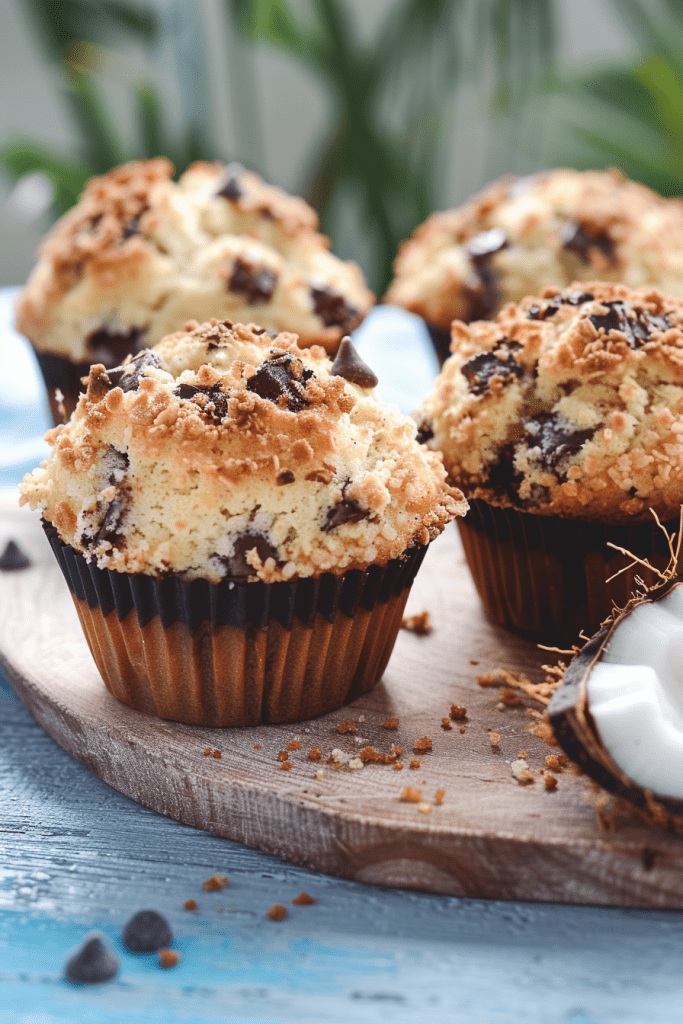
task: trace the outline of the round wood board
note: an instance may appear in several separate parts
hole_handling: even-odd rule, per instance
[[[683,841],[632,819],[613,832],[600,831],[588,780],[566,771],[558,775],[558,789],[547,793],[540,773],[550,749],[530,731],[532,699],[499,711],[499,689],[477,686],[476,675],[499,668],[524,672],[540,683],[545,656],[532,644],[489,623],[480,608],[454,528],[432,545],[409,599],[408,612],[430,611],[435,630],[424,638],[402,630],[385,677],[370,695],[328,716],[302,724],[226,730],[193,727],[154,719],[120,704],[107,693],[86,646],[70,596],[35,514],[15,508],[13,499],[0,508],[0,545],[14,537],[34,561],[29,570],[0,573],[0,659],[20,698],[56,742],[113,787],[162,814],[326,872],[361,881],[476,897],[549,900],[683,908]],[[403,748],[404,769],[369,764],[357,771],[307,760],[308,750],[319,746],[325,761],[335,748],[353,755],[368,744],[387,754],[392,742]],[[452,702],[467,706],[466,732],[440,728]],[[509,767],[523,749],[536,781],[519,786]],[[401,788],[408,785],[420,788],[431,812],[399,800]],[[289,754],[293,769],[283,772],[276,755],[296,738],[302,748]],[[432,739],[432,753],[413,754],[413,742],[426,735]],[[339,735],[335,726],[350,719],[357,724],[356,734]],[[397,732],[382,728],[388,716],[400,719]],[[203,756],[205,748],[221,750],[221,759]],[[492,747],[489,731],[501,734],[497,750]],[[446,791],[441,806],[433,804],[437,789]],[[417,771],[407,767],[414,756],[421,761]]]

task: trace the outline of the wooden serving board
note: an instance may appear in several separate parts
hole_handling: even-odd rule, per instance
[[[426,638],[402,631],[384,679],[371,694],[340,711],[304,724],[227,730],[192,727],[154,719],[118,703],[104,688],[83,638],[71,598],[35,515],[5,505],[0,515],[0,546],[12,536],[30,554],[34,565],[25,571],[0,573],[0,658],[17,692],[37,720],[62,747],[117,790],[169,817],[333,874],[365,882],[467,896],[683,908],[683,840],[633,820],[611,833],[600,832],[587,780],[567,772],[560,774],[556,791],[546,792],[540,773],[550,748],[529,732],[531,701],[498,711],[499,690],[477,686],[476,675],[501,667],[524,672],[541,682],[544,656],[534,645],[489,623],[482,612],[453,527],[431,547],[409,600],[408,611],[430,610],[435,628]],[[326,759],[336,747],[352,755],[368,744],[388,753],[392,742],[404,748],[404,770],[370,764],[355,771],[308,761],[307,750],[318,746]],[[467,706],[466,732],[443,730],[440,724],[453,702]],[[509,768],[524,748],[535,783],[520,786]],[[432,809],[428,815],[398,797],[407,784],[419,788]],[[276,754],[297,738],[302,748],[289,754],[293,768],[283,772]],[[414,740],[431,737],[432,753],[412,754]],[[349,719],[357,723],[357,734],[339,735],[336,725]],[[381,727],[388,716],[400,719],[395,733]],[[493,749],[487,729],[500,733],[499,750]],[[203,756],[205,748],[221,750],[221,759]],[[446,791],[441,807],[433,804],[437,789]],[[422,763],[417,771],[407,767],[412,756]]]

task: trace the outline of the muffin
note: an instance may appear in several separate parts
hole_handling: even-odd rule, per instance
[[[395,264],[395,276],[385,299],[419,314],[426,320],[441,362],[448,356],[450,324],[454,318],[467,322],[493,318],[507,303],[520,301],[525,295],[538,295],[547,286],[564,287],[575,281],[603,280],[624,283],[635,288],[654,286],[663,292],[683,299],[683,200],[665,199],[641,184],[625,178],[618,170],[580,172],[564,168],[520,178],[498,181],[457,209],[431,215],[400,248]]]
[[[374,299],[357,264],[343,262],[328,252],[329,240],[318,232],[318,216],[307,203],[263,182],[259,176],[236,165],[195,163],[174,183],[172,165],[164,158],[126,164],[88,182],[79,203],[58,222],[42,244],[38,262],[18,300],[16,311],[17,328],[31,341],[43,370],[55,423],[69,417],[81,389],[81,379],[96,362],[112,369],[128,354],[153,345],[191,319],[230,318],[235,321],[255,321],[272,331],[296,331],[301,346],[320,344],[333,355],[341,339],[361,322]],[[64,400],[54,397],[59,388]]]
[[[546,289],[542,295],[505,308],[493,322],[453,323],[451,357],[447,360],[432,392],[418,412],[419,438],[431,448],[441,450],[450,479],[470,500],[470,512],[460,525],[468,562],[485,608],[496,621],[553,643],[573,643],[583,628],[590,636],[612,609],[612,603],[627,604],[637,574],[655,581],[648,569],[607,545],[613,544],[663,569],[671,557],[665,533],[656,523],[653,512],[671,533],[677,531],[683,492],[683,302],[654,292],[603,283],[576,283],[566,290]]]
[[[22,501],[42,510],[48,536],[69,584],[90,648],[107,687],[117,698],[149,714],[195,724],[225,726],[301,720],[332,710],[371,688],[381,678],[395,640],[409,588],[429,543],[453,517],[467,511],[462,494],[446,483],[441,457],[416,443],[414,422],[374,398],[375,378],[346,338],[333,365],[320,347],[300,349],[291,333],[270,338],[262,328],[214,321],[200,326],[195,323],[110,370],[94,365],[71,421],[50,431],[51,458],[21,484]]]

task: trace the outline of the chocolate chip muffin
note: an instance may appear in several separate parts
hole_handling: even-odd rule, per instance
[[[625,605],[633,588],[633,572],[648,573],[638,564],[606,586],[605,580],[631,561],[607,545],[612,543],[663,568],[671,555],[664,532],[657,527],[652,511],[675,533],[683,500],[683,302],[654,291],[637,291],[618,284],[576,283],[564,290],[546,288],[541,298],[528,298],[503,310],[494,322],[453,323],[452,353],[419,413],[420,437],[428,446],[442,451],[450,478],[470,499],[470,513],[460,528],[470,566],[487,609],[497,620],[554,641],[576,640],[580,628],[592,632],[612,609],[612,600]]]
[[[498,181],[457,209],[432,215],[402,244],[395,265],[395,277],[385,299],[420,314],[429,326],[441,362],[447,357],[451,320],[492,319],[506,303],[539,294],[547,286],[565,287],[574,281],[604,280],[623,283],[636,288],[653,286],[670,295],[683,298],[683,200],[665,199],[641,184],[627,179],[617,170],[579,172],[564,168],[520,178]]]
[[[69,584],[95,660],[111,693],[140,710],[193,724],[240,725],[308,718],[340,706],[373,686],[382,675],[395,640],[409,588],[428,544],[449,520],[467,510],[461,494],[446,483],[441,457],[416,443],[414,422],[376,400],[371,389],[377,380],[346,338],[333,365],[322,348],[300,349],[293,334],[270,338],[264,329],[211,321],[168,337],[114,369],[94,365],[72,420],[47,434],[53,452],[45,465],[23,480],[22,500],[41,508],[50,540]]]
[[[38,262],[17,303],[17,327],[33,343],[45,377],[56,423],[71,413],[91,364],[115,367],[128,354],[153,345],[191,319],[230,318],[236,321],[255,321],[274,332],[295,330],[301,345],[319,344],[334,354],[342,336],[360,324],[373,300],[357,265],[339,260],[328,251],[329,240],[319,233],[316,212],[302,200],[264,183],[259,176],[236,165],[195,163],[174,183],[172,165],[164,158],[126,164],[88,182],[79,203],[57,223],[42,245]],[[63,404],[54,398],[57,387],[63,395]]]

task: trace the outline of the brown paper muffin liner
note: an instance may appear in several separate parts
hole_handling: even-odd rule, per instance
[[[125,704],[155,716],[196,725],[221,726],[251,726],[267,722],[294,722],[316,717],[340,707],[368,691],[381,679],[396,640],[409,590],[427,549],[418,546],[383,566],[273,584],[223,579],[218,585],[199,578],[188,583],[173,575],[163,578],[100,569],[62,541],[51,523],[42,524],[70,589],[91,652],[108,690]]]
[[[442,367],[446,360],[450,355],[450,346],[451,338],[450,331],[444,329],[433,325],[425,321],[427,327],[438,358],[439,366]]]
[[[469,515],[457,521],[468,564],[481,600],[488,615],[502,626],[523,632],[544,643],[565,648],[578,641],[581,631],[591,636],[611,611],[614,604],[623,608],[636,588],[636,575],[652,586],[657,576],[637,564],[613,579],[608,579],[633,561],[606,545],[610,542],[631,552],[662,571],[669,564],[670,554],[665,535],[654,521],[627,525],[613,525],[543,516],[491,505],[480,499],[471,499]],[[663,524],[670,534],[677,532],[680,524],[677,520]]]
[[[90,363],[76,363],[65,357],[51,353],[34,350],[46,385],[50,408],[55,426],[68,421],[75,408],[81,393],[85,390],[81,382],[81,378],[88,375],[90,370]],[[63,402],[58,401],[57,390],[61,391]]]

